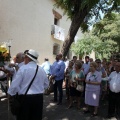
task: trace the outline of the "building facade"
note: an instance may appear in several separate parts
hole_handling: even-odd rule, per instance
[[[40,65],[44,60],[44,58],[48,57],[51,63],[55,60],[55,58],[56,54],[60,52],[63,44],[64,39],[68,32],[71,22],[66,15],[63,15],[63,10],[56,8],[55,8],[54,4],[55,4],[54,0],[0,0],[0,43],[12,39],[11,43],[11,56],[17,55],[15,54],[19,52],[24,52],[24,50],[30,49],[34,49],[39,52],[39,60],[38,58]],[[76,36],[79,38],[82,36],[81,31],[79,30]]]

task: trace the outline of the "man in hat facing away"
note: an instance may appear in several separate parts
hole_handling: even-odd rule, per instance
[[[22,106],[21,106],[19,114],[16,116],[17,120],[42,120],[43,102],[43,97],[44,89],[48,87],[49,83],[48,79],[46,75],[46,74],[43,69],[39,66],[38,69],[36,76],[32,84],[27,93],[27,94],[22,101]],[[37,59],[39,55],[38,54],[35,50],[30,49],[26,54],[24,59],[25,65],[21,66],[18,70],[16,74],[14,79],[13,80],[9,89],[8,90],[8,94],[11,96],[15,95],[17,92],[19,96],[21,99],[24,95],[29,85],[35,74],[37,66]]]

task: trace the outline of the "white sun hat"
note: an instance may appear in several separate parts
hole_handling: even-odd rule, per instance
[[[26,53],[26,57],[27,56],[34,61],[38,63],[38,59],[37,61],[39,55],[38,52],[34,51],[36,50],[31,49]]]

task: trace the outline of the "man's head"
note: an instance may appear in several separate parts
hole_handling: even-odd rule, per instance
[[[120,72],[120,62],[116,62],[115,68],[116,72]]]
[[[62,54],[61,53],[57,55],[56,56],[56,61],[60,61],[58,60],[62,59]]]
[[[102,62],[107,62],[107,59],[105,58],[103,58]]]
[[[25,56],[23,52],[21,52],[17,54],[16,57],[16,63],[20,63],[24,61],[24,58]]]
[[[95,62],[96,62],[98,67],[101,67],[101,60],[100,59],[96,59]]]
[[[49,61],[49,59],[47,58],[45,58],[45,61]]]
[[[88,63],[89,61],[89,56],[85,56],[85,62]]]
[[[26,53],[25,58],[24,60],[26,65],[28,63],[31,61],[38,62],[37,60],[39,55],[38,54],[35,50],[31,49]]]
[[[89,61],[92,62],[93,62],[93,58],[90,58]]]
[[[75,63],[77,59],[77,56],[73,56],[73,62]]]

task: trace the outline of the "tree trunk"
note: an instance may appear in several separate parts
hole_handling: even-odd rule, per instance
[[[77,33],[78,29],[79,31],[80,26],[84,20],[85,16],[88,14],[87,9],[87,8],[84,9],[75,14],[72,20],[71,25],[69,29],[68,34],[66,37],[62,47],[61,53],[63,54],[63,60],[65,58],[68,52],[71,45],[74,41],[74,38]]]

